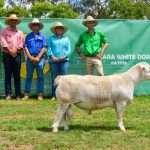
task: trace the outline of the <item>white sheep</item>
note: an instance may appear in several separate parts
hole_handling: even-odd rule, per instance
[[[123,124],[122,117],[123,111],[124,109],[127,105],[133,98],[133,93],[135,88],[139,81],[141,81],[150,80],[150,65],[145,62],[141,62],[143,63],[139,63],[132,67],[126,72],[121,74],[117,74],[106,76],[97,76],[87,75],[83,76],[79,75],[74,75],[58,76],[55,81],[56,91],[56,95],[59,103],[59,107],[55,117],[54,120],[52,127],[53,128],[53,132],[58,132],[58,128],[60,121],[61,121],[64,127],[64,130],[69,130],[68,126],[66,122],[66,115],[70,116],[70,117],[74,115],[71,109],[71,104],[73,104],[82,109],[87,111],[90,114],[92,110],[94,110],[107,107],[111,107],[115,108],[118,118],[118,125],[120,129],[120,130],[125,131],[125,128]]]

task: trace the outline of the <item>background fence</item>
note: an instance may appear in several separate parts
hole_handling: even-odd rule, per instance
[[[150,21],[146,20],[99,20],[99,24],[95,28],[102,31],[107,37],[109,41],[109,46],[105,53],[103,57],[104,72],[106,76],[107,75],[117,73],[121,73],[127,70],[136,63],[144,61],[150,63]],[[84,64],[76,52],[74,46],[79,36],[82,32],[87,29],[82,25],[82,19],[39,19],[44,25],[44,29],[40,31],[48,37],[52,35],[50,31],[50,27],[54,25],[58,21],[60,21],[66,25],[69,29],[66,35],[71,39],[72,52],[70,60],[70,65],[69,74],[79,74],[83,75],[87,73],[86,72]],[[44,91],[45,95],[49,95],[51,88],[51,78],[49,70],[49,66],[47,63],[44,70],[45,78],[45,82]],[[144,82],[139,84],[135,91],[135,94],[150,94],[150,86],[149,82]],[[4,70],[2,60],[2,55],[0,52],[0,95],[4,95]],[[18,28],[22,30],[26,36],[30,31],[27,24],[33,20],[29,18],[24,18]],[[25,80],[26,72],[24,54],[22,52],[22,62],[21,79],[22,77],[21,84],[22,91],[23,93]],[[37,83],[36,76],[35,74],[32,84],[31,94],[36,94],[36,87]],[[4,22],[4,18],[0,18],[0,31],[7,26]]]

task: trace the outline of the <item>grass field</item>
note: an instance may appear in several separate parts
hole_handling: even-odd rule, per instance
[[[140,97],[135,97],[133,102],[127,107],[124,113],[124,123],[127,130],[126,132],[119,131],[117,127],[117,118],[114,110],[110,108],[98,110],[93,112],[90,116],[85,112],[75,107],[73,107],[75,114],[74,118],[70,121],[68,121],[70,129],[69,131],[64,131],[61,127],[58,133],[51,133],[51,127],[57,106],[57,101],[51,101],[47,99],[43,101],[38,101],[33,99],[26,101],[9,100],[9,101],[4,100],[0,99],[0,150],[104,150],[150,150],[150,96],[138,96]]]

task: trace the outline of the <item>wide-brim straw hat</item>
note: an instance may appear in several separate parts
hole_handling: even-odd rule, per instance
[[[40,28],[40,30],[45,26],[41,23],[40,22],[37,18],[34,18],[31,23],[28,24],[28,26],[32,31],[32,25],[35,24],[39,24]]]
[[[96,20],[91,16],[87,16],[87,17],[82,23],[83,25],[87,27],[87,24],[85,23],[90,22],[94,22],[94,26],[96,26],[98,24],[98,20]]]
[[[56,33],[55,28],[58,27],[62,27],[63,29],[63,33],[67,32],[68,28],[69,27],[64,26],[61,22],[57,22],[55,25],[50,28],[51,32],[55,34]]]
[[[10,24],[10,20],[17,20],[17,24],[21,23],[21,20],[17,18],[16,14],[11,14],[9,18],[5,19],[5,22],[8,26]]]

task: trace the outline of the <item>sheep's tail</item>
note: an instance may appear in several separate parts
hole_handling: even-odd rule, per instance
[[[67,118],[69,119],[73,118],[74,114],[72,109],[70,104],[66,112]]]
[[[55,80],[54,81],[54,86],[57,87],[60,81],[61,77],[62,76],[57,76]]]

